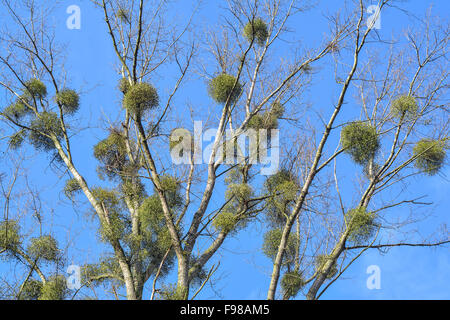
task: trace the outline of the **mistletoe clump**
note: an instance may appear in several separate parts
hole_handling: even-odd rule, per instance
[[[278,119],[282,117],[284,115],[285,109],[283,105],[279,102],[274,102],[271,107],[270,113],[277,117]]]
[[[126,144],[125,139],[120,132],[116,130],[112,130],[109,136],[94,146],[94,157],[102,163],[104,167],[104,170],[108,176],[110,178],[114,177],[117,173],[123,170],[127,163],[126,148]]]
[[[269,220],[273,225],[283,225],[286,218],[286,212],[290,210],[290,206],[295,202],[300,186],[288,170],[282,169],[275,174],[267,178],[264,184],[265,191],[270,197],[266,200],[267,204],[267,209],[266,213]]]
[[[151,230],[153,228],[163,228],[167,229],[164,221],[164,212],[159,195],[155,192],[154,194],[144,200],[141,205],[138,212],[142,223],[145,229]],[[162,190],[164,192],[171,214],[175,216],[175,212],[183,206],[183,198],[180,192],[180,183],[176,178],[169,175],[159,177]]]
[[[216,217],[213,222],[213,226],[219,231],[226,233],[228,233],[234,230],[238,222],[236,215],[230,212],[223,212],[219,214]]]
[[[22,97],[18,98],[16,102],[10,105],[3,110],[2,114],[3,114],[7,117],[17,121],[21,120],[22,118],[31,113],[32,110],[26,105],[28,102],[26,98]]]
[[[238,213],[242,211],[245,205],[249,201],[253,194],[253,190],[248,184],[244,183],[238,183],[238,181],[234,181],[237,183],[232,183],[230,177],[226,179],[228,186],[226,191],[225,196],[227,203],[220,214],[213,220],[213,225],[217,230],[222,231],[227,233],[232,231],[236,231],[241,228],[245,226],[248,221],[249,216],[239,216]]]
[[[282,169],[275,174],[271,176],[265,181],[264,186],[268,194],[272,194],[272,200],[276,202],[277,200],[282,201],[290,202],[296,199],[296,194],[299,188],[299,186],[292,174],[288,170]]]
[[[158,195],[153,195],[144,200],[138,211],[144,243],[146,244],[145,247],[149,249],[144,249],[141,254],[142,258],[164,256],[165,252],[169,249],[172,244],[170,234],[165,221],[163,209]],[[174,211],[174,204],[169,202],[169,206],[172,212]]]
[[[42,292],[43,285],[41,281],[30,278],[24,284],[22,288],[22,290],[19,297],[17,297],[21,300],[36,300],[41,296]]]
[[[64,276],[60,275],[51,277],[43,286],[42,289],[42,293],[40,297],[39,296],[39,300],[64,300],[68,292],[66,280]]]
[[[331,256],[329,255],[318,255],[315,260],[316,267],[319,272],[322,273],[324,272],[324,268],[326,263],[330,260],[331,260]],[[332,278],[336,275],[338,271],[336,262],[334,262],[331,267],[329,271],[326,276],[328,280]]]
[[[166,252],[171,248],[172,244],[172,238],[170,233],[167,227],[165,227],[165,228],[157,230],[158,231],[157,235],[158,239],[155,246],[152,248],[153,252],[151,252],[151,256],[156,257],[155,261],[161,261]],[[174,254],[170,253],[167,260],[168,266],[164,269],[163,269],[165,273],[169,272],[170,268],[170,265],[173,261]],[[178,226],[177,228],[177,232],[181,232]]]
[[[272,139],[272,134],[271,130],[277,129],[279,125],[279,119],[283,116],[284,112],[284,106],[279,103],[273,103],[271,109],[261,114],[257,114],[253,115],[247,125],[247,128],[255,130],[257,133],[260,130],[267,130],[267,140],[261,142],[261,138],[259,134],[256,135],[256,153],[254,156],[260,157],[261,162],[264,155],[264,149],[267,155],[267,149],[270,148]]]
[[[234,76],[223,73],[211,80],[209,84],[209,94],[217,103],[224,104],[229,100],[232,104],[237,101],[242,92],[242,85],[238,82],[236,82],[236,78]]]
[[[180,191],[181,185],[179,180],[177,177],[169,175],[162,175],[164,176],[160,176],[160,182],[162,191],[165,193],[166,198],[169,205],[175,209],[177,209],[182,205],[183,201]]]
[[[265,233],[264,238],[262,249],[264,254],[273,261],[275,261],[277,255],[278,249],[280,245],[283,231],[280,227],[276,229],[272,229]],[[295,234],[291,233],[288,238],[286,246],[286,250],[283,259],[282,265],[285,266],[293,263],[297,254],[297,247],[299,243],[299,237]]]
[[[251,21],[245,26],[243,31],[244,35],[247,39],[250,42],[255,41],[257,44],[263,46],[266,41],[269,35],[268,32],[268,28],[266,23],[260,18],[257,18],[252,21]]]
[[[59,258],[59,251],[56,239],[49,235],[45,235],[47,236],[42,236],[37,238],[33,238],[29,247],[28,248],[28,253],[32,258],[36,260],[41,259],[48,261],[57,261]]]
[[[183,291],[180,287],[175,284],[171,284],[167,285],[163,285],[162,288],[159,293],[162,300],[174,301],[179,300],[185,300],[184,296]]]
[[[254,115],[249,122],[248,125],[249,128],[257,130],[264,129],[269,130],[278,128],[278,122],[279,116],[275,113],[270,111],[262,114],[262,115],[258,114]]]
[[[355,162],[362,165],[366,164],[369,160],[374,158],[380,147],[380,143],[376,129],[370,125],[359,121],[347,125],[342,131],[341,136],[342,145],[345,150],[345,152],[349,154]]]
[[[406,117],[410,118],[414,117],[417,113],[418,109],[418,105],[416,100],[414,97],[405,95],[399,97],[395,100],[393,102],[391,106],[391,112],[395,117],[399,118]]]
[[[151,85],[147,83],[139,83],[131,86],[127,91],[124,97],[124,106],[127,110],[133,114],[137,115],[141,115],[145,110],[153,109],[157,107],[159,103],[159,97],[156,89]]]
[[[56,94],[55,99],[56,103],[61,106],[62,106],[63,112],[66,114],[71,115],[78,111],[79,107],[79,96],[77,92],[73,90],[69,89],[64,89]]]
[[[26,115],[26,113],[27,109],[25,105],[21,103],[15,103],[10,105],[3,110],[2,114],[9,118],[13,119],[16,121],[20,120],[22,117]]]
[[[40,99],[44,98],[47,94],[47,89],[45,85],[40,80],[36,79],[31,79],[25,83],[26,92],[32,97],[35,98]]]
[[[93,283],[97,285],[109,280],[114,279],[121,279],[122,275],[120,267],[116,259],[112,258],[106,258],[95,264],[87,264],[81,267],[80,274],[81,272],[81,279],[82,283],[92,284]]]
[[[177,191],[180,186],[180,183],[177,177],[169,175],[161,175],[160,178],[161,189],[165,192],[173,192]]]
[[[126,78],[122,78],[119,80],[119,84],[118,87],[121,92],[125,95],[127,93],[131,86],[130,81]]]
[[[231,183],[230,185],[229,183],[226,193],[226,199],[228,200],[233,198],[237,201],[242,204],[248,202],[253,193],[253,191],[250,185],[244,183],[240,184]]]
[[[31,122],[30,126],[31,130],[29,136],[30,143],[38,150],[50,151],[56,148],[55,147],[54,143],[51,137],[53,137],[59,140],[63,137],[63,131],[61,126],[61,122],[56,113],[52,112],[42,112]]]
[[[158,226],[161,222],[165,226],[164,222],[164,218],[162,205],[159,197],[157,194],[153,194],[153,195],[145,199],[139,209],[139,215],[141,219],[142,224],[149,227],[153,227]],[[169,208],[173,212],[181,206],[182,202],[182,198],[178,191],[175,191],[176,195],[171,195],[168,193],[166,193],[166,197]]]
[[[374,223],[375,218],[375,214],[372,212],[368,212],[364,206],[359,208],[350,210],[351,211],[347,212],[345,217],[348,225],[349,233],[349,240],[356,243],[361,243],[368,240],[372,236],[374,232],[376,227]]]
[[[107,209],[108,213],[112,213],[108,211],[118,211],[120,210],[120,206],[119,193],[115,190],[111,190],[99,187],[92,188],[92,192],[97,201],[100,203]]]
[[[122,192],[125,197],[126,198],[133,202],[138,201],[136,202],[141,202],[141,201],[145,196],[145,187],[140,180],[136,179],[134,181],[132,180],[127,180],[122,183]]]
[[[103,275],[105,275],[110,271],[102,265],[100,264],[87,264],[83,266],[82,265],[80,272],[83,283],[91,284],[94,283],[97,285],[101,284],[109,279],[107,278],[109,277],[103,277]]]
[[[18,221],[14,220],[3,220],[0,224],[0,250],[10,250],[14,251],[21,243],[21,237],[19,232],[20,230]]]
[[[286,183],[286,182],[295,183],[295,179],[293,175],[289,171],[285,169],[281,169],[275,174],[267,178],[267,179],[264,184],[265,187],[269,193],[273,193],[276,188],[280,185]]]
[[[101,224],[100,233],[102,240],[106,242],[106,241],[111,242],[122,239],[125,233],[126,223],[122,217],[121,212],[122,211],[121,202],[120,203],[118,192],[97,187],[92,190],[92,192],[97,201],[100,203],[105,210],[106,217],[102,217],[100,220]]]
[[[437,174],[444,164],[446,156],[446,145],[444,141],[438,140],[427,139],[423,139],[417,143],[413,150],[413,155],[416,159],[415,166],[429,175],[433,175]]]
[[[64,189],[64,194],[65,194],[67,198],[72,199],[75,193],[76,193],[82,190],[78,182],[74,177],[73,179],[71,179],[67,180]]]
[[[111,243],[120,240],[124,238],[125,232],[125,224],[118,212],[113,212],[109,217],[108,215],[108,220],[101,219],[101,227],[99,231],[102,241]]]
[[[285,297],[290,298],[295,297],[303,286],[305,285],[305,281],[301,272],[288,272],[286,273],[285,273],[281,281],[281,287]]]

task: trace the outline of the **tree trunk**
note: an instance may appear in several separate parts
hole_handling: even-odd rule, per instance
[[[80,187],[87,198],[95,210],[100,219],[106,219],[106,214],[100,204],[94,196],[88,186],[85,180],[79,173],[71,161],[65,153],[59,141],[54,136],[53,141],[61,157],[69,170],[77,181]],[[130,300],[135,300],[136,296],[132,274],[128,262],[119,242],[115,240],[115,243],[110,243],[113,247],[121,269],[124,278],[127,294],[127,298]]]

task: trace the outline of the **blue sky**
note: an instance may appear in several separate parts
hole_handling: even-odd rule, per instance
[[[97,163],[92,157],[92,145],[104,137],[105,122],[99,119],[106,116],[113,121],[121,117],[119,92],[115,88],[119,78],[114,69],[117,62],[101,13],[98,9],[94,9],[89,0],[79,1],[61,1],[52,17],[58,39],[66,44],[66,66],[70,87],[81,91],[82,106],[80,116],[80,124],[91,129],[83,131],[74,139],[73,152],[78,169],[88,178],[90,185],[100,183],[96,174]],[[450,299],[450,255],[447,247],[438,249],[418,248],[396,248],[383,255],[375,250],[366,253],[322,296],[326,299]],[[253,299],[265,299],[271,272],[271,262],[259,252],[261,247],[263,230],[261,226],[251,225],[246,231],[239,234],[236,238],[228,239],[214,261],[221,260],[221,266],[217,273],[216,289],[221,293],[218,297],[208,286],[198,298]],[[80,265],[86,262],[95,262],[95,257],[101,250],[102,246],[97,240],[95,227],[85,214],[86,208],[81,207],[75,211],[61,193],[66,176],[61,179],[55,176],[48,166],[47,156],[37,155],[27,164],[33,185],[42,192],[44,208],[55,210],[48,217],[47,232],[54,232],[62,243],[70,240],[73,247],[69,252],[68,258],[71,263]],[[450,200],[448,196],[450,189],[448,166],[441,176],[430,178],[414,178],[409,188],[410,194],[426,194],[435,205],[429,208],[433,216],[419,227],[425,236],[430,234],[442,223],[450,223]],[[321,43],[322,35],[329,29],[324,13],[333,13],[344,1],[319,1],[317,7],[298,16],[290,23],[296,38],[301,38],[310,48]],[[318,73],[313,78],[313,85],[308,93],[308,101],[328,117],[328,109],[339,93],[330,68],[322,64]],[[415,19],[394,8],[390,8],[383,13],[380,33],[388,39],[393,32],[397,34],[416,23]],[[187,101],[195,105],[211,105],[206,93],[205,80],[195,78],[185,85],[175,103],[183,104]],[[418,16],[423,16],[426,9],[433,5],[433,12],[448,20],[450,2],[445,0],[426,1],[414,0],[401,3],[401,7]],[[222,11],[215,1],[207,1],[200,6],[197,18],[199,30],[213,28]],[[81,7],[81,30],[69,30],[65,26],[67,16],[66,8],[73,3]],[[366,286],[367,275],[365,270],[371,265],[378,265],[381,270],[381,290],[369,290]],[[193,6],[191,1],[177,1],[177,16],[171,18],[181,23],[186,17],[186,12],[191,12]],[[173,83],[173,75],[169,73],[156,79],[161,87]],[[395,214],[402,215],[409,213],[409,209],[401,207]],[[36,231],[32,222],[28,222],[24,229]],[[342,119],[355,117],[353,112],[345,112]],[[0,274],[10,269],[0,262]],[[343,173],[353,175],[355,168],[350,167]],[[4,163],[0,171],[9,171],[8,163]],[[34,151],[26,149],[27,154],[34,155]],[[200,107],[196,112],[200,114],[205,110]],[[6,145],[0,141],[0,151]],[[332,139],[330,145],[335,146],[336,141]],[[350,194],[347,200],[352,201]]]

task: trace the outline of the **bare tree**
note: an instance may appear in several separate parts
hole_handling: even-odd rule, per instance
[[[354,27],[353,63],[346,76],[337,78],[347,79],[341,83],[342,90],[334,110],[312,160],[306,162],[308,173],[294,207],[288,214],[275,261],[267,299],[274,299],[284,256],[289,248],[289,236],[293,226],[303,211],[308,211],[307,198],[311,186],[319,173],[335,162],[333,173],[336,187],[336,198],[339,204],[335,209],[341,217],[333,220],[333,224],[338,220],[339,226],[317,236],[322,243],[331,243],[331,248],[325,248],[325,254],[319,254],[314,244],[310,242],[313,261],[301,271],[296,270],[296,278],[290,273],[286,273],[283,279],[284,289],[293,297],[302,289],[307,289],[307,299],[318,299],[362,253],[371,248],[385,248],[404,245],[423,246],[440,246],[448,243],[448,231],[443,230],[436,240],[418,239],[416,243],[375,243],[382,229],[393,228],[399,232],[401,227],[416,222],[411,219],[400,223],[393,224],[383,217],[383,211],[401,205],[425,205],[421,197],[397,201],[384,199],[375,210],[369,212],[370,203],[377,198],[381,198],[398,184],[419,173],[435,174],[443,167],[447,145],[447,122],[441,122],[448,117],[448,109],[444,107],[447,71],[441,67],[445,60],[448,37],[448,27],[429,28],[430,18],[424,23],[426,28],[413,36],[409,34],[409,49],[396,51],[393,44],[387,63],[383,63],[372,54],[364,67],[358,68],[363,47],[369,38],[371,28],[365,29],[365,9],[362,0],[357,7],[357,23]],[[340,192],[336,164],[337,158],[345,153],[349,154],[355,163],[362,167],[362,178],[359,183],[361,198],[352,210],[344,207],[345,196]],[[341,112],[351,83],[359,88],[358,101],[362,107],[360,120],[337,125],[337,116]],[[327,141],[332,133],[341,129],[341,144],[331,156],[321,163]],[[433,124],[428,120],[433,129],[428,133],[429,137],[418,141],[417,134],[422,130],[423,118],[433,113],[438,120]],[[382,147],[381,142],[390,140],[392,145]],[[382,1],[379,5],[380,10],[390,2]],[[319,291],[327,280],[331,280],[320,293]],[[361,249],[355,257],[351,251]],[[360,245],[345,245],[354,242]],[[433,37],[428,33],[433,29]],[[411,144],[416,145],[411,152]],[[311,278],[305,278],[309,272]]]

